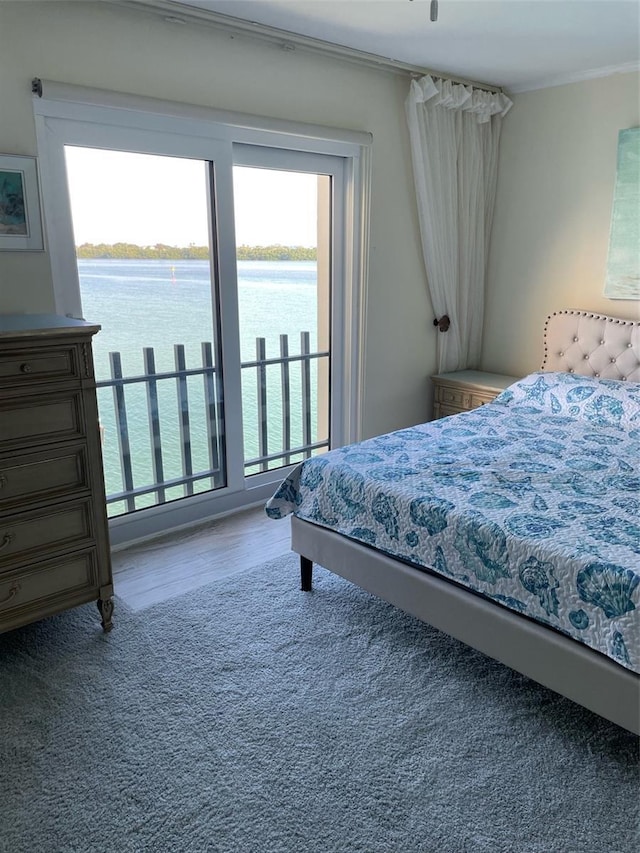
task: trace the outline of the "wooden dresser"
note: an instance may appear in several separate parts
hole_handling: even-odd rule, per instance
[[[433,420],[476,408],[492,400],[507,387],[517,381],[518,377],[472,370],[464,370],[455,372],[437,375],[431,377],[434,387]]]
[[[53,315],[0,315],[0,633],[96,599],[105,631],[112,628],[113,589],[91,341],[100,326]]]

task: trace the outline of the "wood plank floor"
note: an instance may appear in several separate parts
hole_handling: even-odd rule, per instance
[[[267,561],[290,552],[290,519],[273,521],[266,516],[262,506],[244,511],[116,552],[112,555],[115,594],[134,610],[141,610],[189,591],[206,585],[215,579],[248,570]]]

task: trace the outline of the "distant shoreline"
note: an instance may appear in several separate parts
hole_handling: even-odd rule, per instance
[[[84,243],[76,247],[76,251],[78,259],[117,259],[132,260],[136,259],[157,260],[209,260],[209,247],[190,245],[186,247],[181,247],[158,244],[154,246],[141,246],[129,243],[99,244]],[[315,261],[317,257],[316,247],[288,246],[276,244],[265,246],[250,246],[244,245],[237,247],[237,259],[241,261],[245,260],[268,261]]]

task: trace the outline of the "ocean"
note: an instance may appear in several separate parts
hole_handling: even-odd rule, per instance
[[[97,381],[110,379],[109,352],[120,352],[124,377],[144,374],[142,348],[153,347],[157,372],[175,370],[174,344],[184,344],[187,369],[201,366],[201,343],[213,341],[213,328],[209,263],[205,260],[78,260],[78,265],[84,317],[103,326],[93,345]],[[312,353],[317,345],[316,263],[311,261],[239,261],[238,266],[238,300],[241,358],[244,363],[256,359],[256,337],[265,337],[267,358],[279,356],[279,335],[288,334],[290,354],[300,353],[300,332],[309,332]],[[154,483],[145,383],[126,385],[125,390],[135,488]],[[172,379],[158,382],[159,411],[165,480],[182,476],[176,381]],[[112,388],[98,390],[99,415],[103,431],[103,453],[107,496],[123,491]],[[189,409],[194,472],[209,468],[202,375],[188,378]],[[257,375],[255,368],[242,370],[243,428],[245,460],[258,456]],[[280,366],[268,367],[268,395],[269,453],[282,449]],[[295,363],[291,367],[292,445],[302,444],[300,369]],[[312,361],[313,441],[318,440],[316,433],[316,363]],[[155,504],[157,497],[153,494],[136,498],[136,509]],[[110,516],[126,511],[123,502],[110,503]],[[167,500],[184,496],[183,487],[168,490]],[[195,485],[196,492],[211,488],[209,479]]]

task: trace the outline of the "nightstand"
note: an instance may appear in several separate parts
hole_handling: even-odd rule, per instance
[[[510,385],[517,381],[518,377],[473,370],[464,370],[455,372],[437,375],[431,377],[434,387],[433,419],[439,418],[471,410],[491,401]]]

